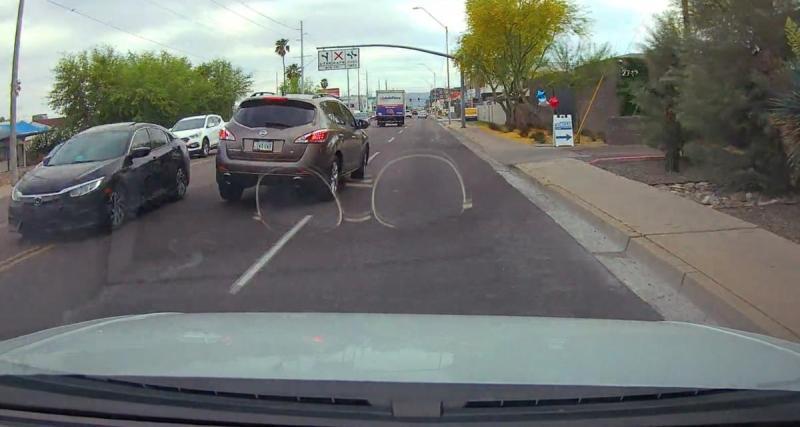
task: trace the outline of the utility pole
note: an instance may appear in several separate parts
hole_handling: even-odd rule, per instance
[[[449,64],[450,66],[449,51],[449,31],[447,26],[445,26],[446,38],[446,53],[449,57],[446,57],[447,71],[447,103],[448,125],[452,124],[451,123],[451,114],[450,109],[452,101],[450,83],[450,69]],[[463,111],[462,114],[463,117]]]
[[[280,84],[278,76],[278,72],[276,71],[275,75],[276,85],[276,89],[275,93],[278,94],[280,93]]]
[[[300,63],[301,61],[300,68],[300,93],[304,93],[304,37],[303,26],[303,22],[301,19],[300,24]]]
[[[361,105],[360,92],[360,68],[357,68],[357,93],[358,111],[362,111]]]
[[[366,97],[366,110],[370,110],[369,101],[369,88],[368,81],[369,83],[368,76],[368,70],[365,70],[365,83],[366,89],[365,87]]]
[[[347,77],[347,92],[348,104],[351,103],[352,99],[351,101],[350,84],[349,73],[349,69],[350,68],[346,69]]]
[[[10,124],[9,147],[9,155],[10,163],[9,168],[11,175],[11,185],[16,184],[19,178],[18,162],[17,157],[17,135],[16,131],[17,113],[18,79],[18,68],[20,43],[24,5],[24,0],[19,0],[16,27],[15,38],[12,61],[12,68],[10,90]]]
[[[388,90],[388,80],[389,79],[385,80],[385,90]]]

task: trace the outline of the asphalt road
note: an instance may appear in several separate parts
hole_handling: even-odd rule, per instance
[[[86,233],[26,240],[6,230],[7,199],[0,201],[3,217],[0,221],[0,340],[54,326],[102,317],[153,312],[198,312],[263,311],[421,313],[543,316],[656,320],[659,314],[625,287],[551,219],[433,120],[408,121],[406,127],[368,128],[373,153],[365,181],[348,181],[337,202],[317,202],[281,188],[263,188],[246,192],[241,203],[227,204],[219,198],[214,180],[214,158],[192,160],[192,179],[186,199],[145,213],[114,234]]]

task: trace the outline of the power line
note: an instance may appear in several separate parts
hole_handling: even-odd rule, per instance
[[[263,17],[264,18],[269,20],[274,23],[282,26],[288,29],[295,31],[299,30],[277,20],[262,13],[261,12],[245,3],[241,0],[238,2],[248,9]]]
[[[46,0],[51,4],[95,22],[145,41],[155,44],[164,48],[169,49],[202,59],[208,59],[204,57],[182,49],[173,47],[157,41],[126,30],[111,23],[103,21],[99,19],[86,14],[76,9],[59,3],[53,0]]]
[[[266,30],[273,31],[273,29],[265,26],[253,20],[246,16],[239,13],[225,5],[215,0],[209,0],[209,1],[226,10],[253,24],[257,26]]]
[[[184,14],[154,1],[155,0],[146,0],[151,4],[161,9],[169,12],[189,22],[191,22],[201,26],[211,31],[216,31],[216,29],[208,25],[190,18],[189,18]]]

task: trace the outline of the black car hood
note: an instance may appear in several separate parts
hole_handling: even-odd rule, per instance
[[[122,158],[113,159],[95,162],[47,166],[40,164],[21,179],[17,187],[20,192],[25,195],[56,193],[68,187],[82,183],[98,177],[107,176],[115,172],[121,167]]]

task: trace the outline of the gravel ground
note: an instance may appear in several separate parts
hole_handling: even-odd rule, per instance
[[[646,161],[618,162],[600,162],[595,165],[618,175],[651,185],[684,183],[688,182],[715,181],[713,174],[696,166],[682,165],[681,173],[669,173],[664,171],[663,160],[650,160]],[[800,203],[791,204],[781,203],[777,203],[764,206],[724,207],[716,208],[720,211],[757,225],[794,242],[800,243]]]
[[[621,176],[651,185],[660,184],[668,184],[705,181],[713,181],[713,177],[711,173],[697,167],[693,167],[685,163],[681,165],[681,172],[677,173],[666,172],[664,169],[664,160],[646,160],[644,161],[610,162],[599,162],[594,165]]]

